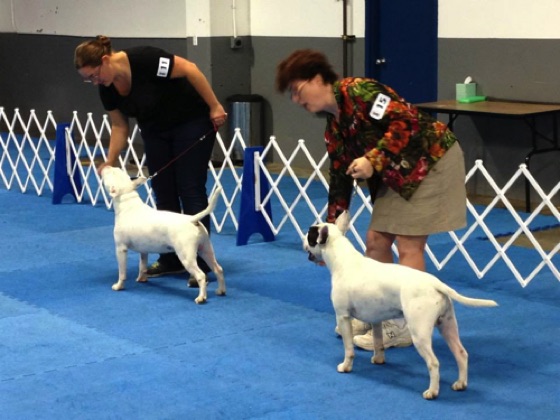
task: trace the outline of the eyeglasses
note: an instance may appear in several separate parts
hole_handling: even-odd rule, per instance
[[[298,85],[294,86],[291,86],[290,91],[289,89],[291,99],[293,100],[297,98],[298,99],[300,98],[301,92],[303,88],[309,81],[310,80],[306,80],[304,81]]]
[[[86,83],[92,83],[99,80],[102,64],[100,64],[90,75],[85,77],[83,80]]]

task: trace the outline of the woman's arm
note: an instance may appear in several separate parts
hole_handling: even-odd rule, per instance
[[[224,123],[227,115],[223,107],[218,100],[208,81],[202,72],[198,68],[196,64],[178,56],[174,56],[174,63],[171,74],[171,78],[186,77],[191,84],[210,108],[210,118],[219,126]]]
[[[129,125],[128,118],[118,110],[113,110],[108,112],[111,122],[111,132],[109,148],[106,162],[100,164],[97,169],[99,174],[104,166],[114,166],[118,164],[118,157],[127,144],[129,131]]]

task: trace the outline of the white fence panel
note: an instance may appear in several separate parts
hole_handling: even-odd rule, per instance
[[[478,278],[482,278],[497,264],[504,263],[523,288],[544,269],[548,269],[560,281],[560,272],[554,261],[560,253],[560,242],[550,251],[545,251],[535,237],[533,225],[545,210],[552,220],[552,225],[560,225],[560,213],[553,203],[553,198],[560,194],[560,182],[546,194],[523,163],[503,188],[497,185],[480,160],[467,173],[466,183],[478,173],[492,188],[496,196],[483,208],[467,201],[467,208],[472,222],[465,230],[443,234],[448,236],[444,242],[451,247],[438,256],[435,250],[439,245],[428,242],[426,250],[428,257],[439,271],[457,254],[462,256]],[[325,174],[328,166],[327,153],[318,162],[313,158],[302,139],[291,153],[286,154],[275,137],[271,137],[248,175],[258,181],[260,177],[253,174],[261,171],[270,187],[265,197],[255,197],[255,205],[275,235],[294,235],[289,229],[295,229],[294,243],[299,244],[311,224],[324,219],[328,184]],[[0,107],[0,176],[7,190],[18,186],[21,192],[26,192],[30,183],[39,196],[46,189],[53,191],[52,173],[55,163],[54,143],[47,133],[56,130],[57,125],[50,111],[42,124],[32,109],[28,119],[24,119],[17,108],[11,118]],[[93,205],[103,204],[109,210],[113,204],[105,191],[95,166],[107,158],[104,144],[108,144],[111,128],[107,115],[96,123],[90,112],[83,121],[75,112],[65,136],[67,172],[77,202],[88,201]],[[221,185],[223,206],[211,215],[214,226],[221,233],[227,224],[238,231],[237,206],[241,199],[243,169],[236,166],[232,158],[235,150],[247,148],[238,128],[228,146],[218,133],[215,146],[224,157],[222,163],[209,162],[209,174],[214,186]],[[364,251],[365,245],[362,236],[368,223],[372,207],[368,190],[356,184],[351,210],[350,238]],[[127,148],[121,155],[119,164],[133,176],[146,176],[145,155],[139,153],[141,138],[139,129],[136,125],[129,136]],[[541,200],[531,213],[520,215],[505,195],[514,183],[528,180]],[[516,258],[514,243],[523,234],[533,246],[538,262],[531,268],[532,261]],[[481,232],[492,248],[485,263],[476,262],[468,248],[479,244]],[[513,231],[493,233],[490,223],[499,206],[502,212],[500,217],[512,219]],[[311,168],[305,176],[297,175],[292,162],[306,160]],[[145,183],[140,192],[150,206],[154,206],[155,202],[149,183]],[[273,171],[266,162],[272,161],[272,155],[277,162]],[[82,181],[81,186],[72,181],[77,174]],[[272,204],[272,215],[265,212],[266,206]],[[499,236],[510,236],[507,241],[500,243]]]
[[[42,124],[38,119],[34,110],[30,111],[29,118],[25,120],[17,108],[11,118],[6,114],[4,108],[0,106],[0,145],[2,154],[0,158],[0,175],[5,186],[10,190],[16,182],[22,192],[26,192],[30,182],[38,196],[42,195],[46,187],[52,192],[53,184],[50,175],[51,170],[54,166],[54,146],[47,137],[46,133],[48,129],[56,129],[56,123],[50,110]]]

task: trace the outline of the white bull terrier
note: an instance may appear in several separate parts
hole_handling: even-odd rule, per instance
[[[414,346],[427,365],[430,378],[429,388],[422,394],[425,399],[436,399],[439,392],[439,363],[432,349],[432,337],[434,326],[438,328],[447,343],[457,362],[459,374],[457,381],[451,386],[454,391],[461,391],[467,389],[468,355],[460,340],[452,299],[465,305],[479,307],[493,307],[498,305],[494,300],[476,299],[465,297],[446,285],[431,274],[397,264],[381,263],[359,253],[348,239],[344,236],[349,222],[348,212],[344,212],[337,218],[336,224],[324,223],[311,226],[304,240],[304,248],[309,254],[309,259],[318,263],[325,263],[331,272],[332,282],[331,298],[336,315],[337,324],[343,339],[344,349],[344,361],[337,366],[338,372],[352,372],[354,352],[351,318],[355,318],[368,323],[373,323],[374,352],[371,362],[377,364],[386,363],[382,336],[381,321],[404,317],[408,324]]]
[[[212,212],[216,204],[221,189],[217,188],[210,198],[208,208],[195,215],[187,215],[166,211],[159,211],[144,203],[135,189],[146,182],[146,178],[131,180],[127,173],[118,168],[108,166],[102,169],[101,176],[106,190],[113,199],[115,218],[114,236],[119,273],[118,281],[111,288],[116,291],[124,289],[127,266],[127,250],[131,249],[140,253],[138,282],[147,282],[147,253],[164,253],[175,252],[186,269],[197,280],[199,287],[199,293],[195,300],[196,304],[205,303],[207,299],[207,281],[205,273],[199,268],[196,261],[197,253],[201,256],[216,275],[218,282],[217,295],[226,295],[226,288],[222,268],[217,261],[206,229],[200,220]]]

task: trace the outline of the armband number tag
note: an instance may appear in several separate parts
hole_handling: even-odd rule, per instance
[[[381,120],[383,117],[385,112],[391,101],[390,97],[384,94],[380,93],[377,97],[371,109],[369,114],[373,119],[377,120]]]
[[[160,57],[159,62],[159,64],[157,74],[158,77],[167,77],[170,67],[170,59],[165,57]]]

